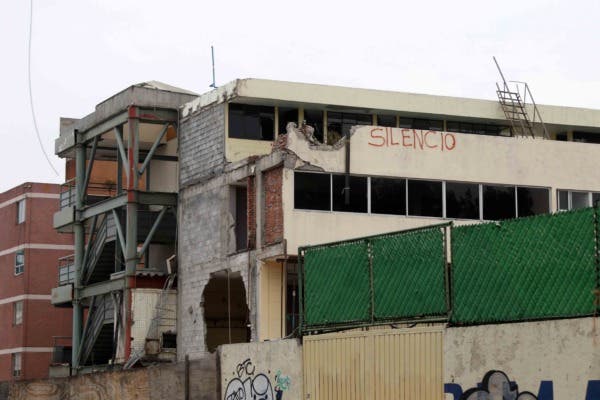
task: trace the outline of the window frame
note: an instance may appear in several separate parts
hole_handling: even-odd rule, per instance
[[[15,275],[20,275],[24,273],[25,263],[25,253],[24,249],[20,249],[15,252],[14,274]],[[19,260],[20,256],[22,258],[22,262],[18,262],[21,260]]]
[[[272,142],[276,139],[278,127],[277,124],[277,111],[275,106],[266,106],[242,103],[237,103],[229,102],[227,105],[227,139],[246,140],[250,140],[264,142]],[[246,123],[244,119],[243,124],[244,128],[242,133],[232,130],[232,106],[236,109],[238,105],[240,110],[234,110],[234,112],[241,110],[243,118],[247,118],[249,113],[248,109],[256,109],[258,113],[259,126],[261,123],[261,114],[266,112],[267,108],[271,114],[271,127],[270,138],[262,138],[262,130],[259,132],[252,132],[252,134],[258,137],[248,137],[245,127]],[[236,135],[237,136],[232,136],[232,132]],[[243,133],[243,136],[238,134]]]
[[[11,373],[13,378],[20,378],[22,375],[22,353],[12,353],[11,358]],[[18,365],[18,370],[17,368]]]
[[[24,304],[23,300],[19,300],[14,302],[13,303],[13,326],[21,325],[23,324]]]
[[[25,223],[26,217],[26,199],[21,199],[16,202],[16,209],[17,207],[16,214],[16,224],[20,224]]]

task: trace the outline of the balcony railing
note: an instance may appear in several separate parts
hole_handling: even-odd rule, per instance
[[[116,195],[117,191],[117,185],[112,183],[89,183],[87,189],[86,204],[93,204],[105,199]],[[60,200],[60,209],[75,205],[76,201],[76,181],[74,177],[61,185]]]

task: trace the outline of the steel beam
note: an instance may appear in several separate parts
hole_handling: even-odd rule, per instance
[[[94,235],[96,228],[97,220],[98,216],[97,215],[92,218],[92,222],[89,235],[88,242],[85,248],[85,251],[82,265],[85,266],[89,257],[89,254],[92,242],[92,238]]]
[[[77,369],[79,362],[79,351],[81,343],[82,325],[83,316],[82,307],[80,303],[79,292],[81,289],[81,277],[85,252],[85,229],[82,220],[76,219],[73,229],[74,233],[74,291],[73,310],[72,333],[72,368]],[[84,143],[78,143],[76,146],[76,204],[75,206],[76,212],[82,209],[84,205],[83,200],[85,169],[86,149]]]
[[[139,122],[148,123],[177,123],[178,119],[178,111],[171,109],[138,108],[136,107],[137,114],[137,118]]]
[[[122,291],[125,287],[125,279],[126,278],[122,277],[117,279],[112,279],[108,281],[100,282],[95,284],[89,285],[81,289],[80,294],[80,299],[88,298],[105,294],[116,291]]]
[[[76,139],[80,143],[86,143],[98,136],[103,134],[118,126],[122,125],[128,121],[128,115],[126,111],[122,111],[124,112],[119,113],[105,121],[83,132],[79,133]]]
[[[86,196],[87,190],[91,176],[91,174],[95,158],[95,156],[99,139],[99,136],[96,136],[94,139],[88,164],[85,172],[85,176],[83,186],[83,190],[80,196],[82,196],[81,200],[84,201]]]
[[[155,152],[160,144],[161,141],[165,135],[170,125],[169,123],[165,124],[161,132],[158,136],[147,154],[143,163],[139,170],[139,175],[141,176],[143,174],[145,170],[148,166]]]
[[[138,192],[138,203],[144,205],[157,205],[168,206],[172,207],[177,206],[177,193],[157,192]]]
[[[125,149],[122,138],[123,130],[123,129],[122,125],[121,125],[114,128],[114,134],[116,139],[118,151],[120,156],[123,167],[125,170],[127,178],[129,179],[128,158],[126,154]]]
[[[138,257],[141,257],[146,251],[154,235],[157,230],[160,223],[168,208],[167,207],[163,207],[158,215],[155,220],[142,246],[142,247],[138,253]]]
[[[113,197],[97,203],[92,206],[88,207],[79,213],[79,220],[83,221],[92,217],[96,215],[102,214],[121,207],[125,206],[127,203],[127,197],[124,193],[123,195]]]
[[[126,246],[126,244],[121,225],[120,221],[116,212],[113,208],[112,213],[113,217],[117,234],[121,250],[125,259],[126,255],[125,252]]]

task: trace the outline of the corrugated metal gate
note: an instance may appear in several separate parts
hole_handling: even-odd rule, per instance
[[[304,399],[316,400],[443,400],[443,360],[442,328],[428,327],[429,328],[389,329],[335,333],[304,337],[303,351],[304,365]]]

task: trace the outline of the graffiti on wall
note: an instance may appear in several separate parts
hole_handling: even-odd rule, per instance
[[[486,373],[482,381],[481,387],[472,388],[464,392],[460,398],[460,400],[487,400],[498,399],[500,398],[506,400],[537,400],[537,397],[531,392],[525,392],[519,393],[518,386],[515,382],[511,382],[505,372],[492,370]]]
[[[411,129],[398,129],[379,127],[371,129],[368,145],[375,147],[392,147],[397,146],[419,150],[453,151],[457,143],[455,134],[439,131],[430,131]]]
[[[288,390],[291,385],[291,381],[290,377],[282,374],[279,369],[273,376],[273,379],[270,379],[271,371],[267,371],[267,373],[257,372],[255,367],[250,359],[246,359],[237,365],[233,373],[234,377],[229,382],[224,396],[224,400],[282,400],[284,392]]]
[[[461,385],[456,383],[446,383],[444,386],[444,392],[453,396],[453,400],[486,400],[500,398],[504,400],[554,400],[554,394],[553,381],[547,380],[541,381],[536,395],[528,391],[519,393],[516,381],[510,381],[507,375],[501,371],[492,370],[487,373],[477,387],[471,388],[463,392]],[[600,399],[600,380],[590,380],[587,384],[584,400],[596,400]]]

